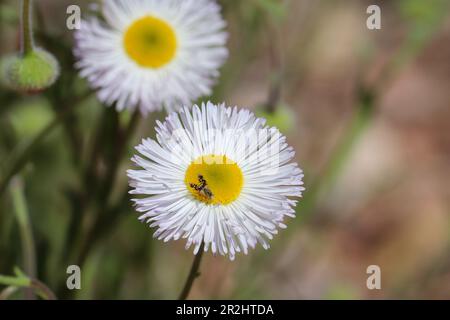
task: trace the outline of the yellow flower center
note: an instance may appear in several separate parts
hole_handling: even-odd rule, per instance
[[[188,189],[195,198],[200,201],[209,204],[220,204],[225,205],[230,203],[237,199],[241,192],[243,184],[243,178],[242,171],[236,163],[225,156],[209,155],[199,157],[190,164],[185,175],[185,183]]]
[[[163,20],[151,16],[147,16],[134,22],[125,33],[124,38],[124,46],[126,51],[130,58],[134,60],[138,64],[144,67],[151,68],[159,68],[167,64],[174,58],[177,48],[177,39],[173,28]]]

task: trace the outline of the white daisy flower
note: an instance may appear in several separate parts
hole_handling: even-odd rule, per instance
[[[285,228],[285,216],[294,217],[296,201],[291,197],[301,197],[303,190],[303,174],[297,164],[290,161],[294,158],[294,150],[287,145],[285,137],[275,128],[266,128],[264,119],[256,118],[252,112],[209,103],[200,107],[195,105],[191,111],[185,107],[178,113],[169,114],[164,123],[158,122],[156,140],[144,139],[136,149],[140,154],[133,157],[133,161],[142,170],[129,170],[130,186],[134,189],[129,193],[144,196],[134,200],[138,212],[142,213],[139,219],[157,228],[154,237],[166,241],[187,238],[186,250],[193,244],[196,255],[203,242],[205,251],[211,250],[215,254],[228,255],[233,261],[236,252],[248,253],[249,247],[254,248],[258,242],[266,249],[269,249],[268,241],[278,232],[277,228]]]
[[[107,105],[115,104],[118,110],[139,108],[143,114],[165,107],[169,112],[177,106],[189,104],[197,98],[211,94],[211,88],[219,74],[218,69],[223,65],[228,53],[225,45],[227,36],[224,30],[225,24],[220,12],[220,6],[213,0],[104,0],[101,11],[105,21],[93,17],[82,22],[82,28],[75,33],[75,54],[78,60],[77,65],[83,78],[87,78],[91,86],[98,90],[98,98]]]

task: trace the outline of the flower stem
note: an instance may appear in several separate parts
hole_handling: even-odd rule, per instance
[[[302,221],[306,219],[311,214],[317,203],[318,197],[324,192],[329,191],[339,176],[347,161],[352,154],[354,147],[372,121],[374,113],[377,95],[375,91],[369,88],[360,88],[358,93],[359,97],[357,110],[347,130],[333,152],[326,167],[323,171],[321,178],[313,182],[309,188],[308,193],[297,208],[297,212],[301,212],[303,217]]]
[[[200,274],[199,269],[204,250],[204,243],[202,243],[199,249],[199,251],[195,257],[192,264],[191,269],[183,289],[179,297],[179,300],[186,300],[189,295],[190,292],[193,284],[195,280]]]
[[[19,227],[22,246],[24,268],[26,273],[33,279],[36,275],[36,261],[35,246],[33,236],[32,228],[30,222],[28,210],[25,198],[23,188],[23,184],[17,177],[13,182],[11,190],[12,199],[14,207],[14,210]],[[33,295],[32,292],[27,292],[28,298],[32,299]]]
[[[28,276],[20,274],[15,277],[9,276],[0,275],[0,284],[12,287],[29,288],[35,290],[36,294],[44,299],[49,300],[55,300],[57,299],[55,295],[51,289],[41,281],[34,278],[29,278]]]
[[[22,51],[25,55],[29,53],[33,50],[34,46],[33,34],[32,27],[32,0],[22,0],[22,19],[21,23],[22,41]]]
[[[80,247],[80,252],[76,261],[78,265],[83,265],[88,256],[90,251],[104,233],[101,231],[107,226],[112,227],[111,220],[108,210],[105,210],[105,207],[109,207],[111,195],[116,182],[120,164],[127,149],[129,141],[133,138],[135,131],[138,127],[141,117],[139,111],[135,111],[125,128],[121,128],[119,124],[118,125],[116,136],[116,142],[114,147],[115,151],[110,160],[106,173],[96,200],[95,204],[101,204],[100,207],[95,208],[96,212],[92,227],[88,230],[82,240],[82,244]],[[118,115],[115,110],[116,121],[119,121]]]
[[[264,106],[267,113],[271,114],[275,113],[281,99],[284,76],[284,67],[282,59],[283,54],[282,53],[280,41],[279,30],[278,26],[268,23],[267,33],[268,33],[270,41],[269,51],[270,65],[272,76],[271,75],[269,90],[267,100]]]
[[[27,162],[29,156],[35,149],[53,130],[59,123],[59,117],[57,117],[49,123],[46,127],[26,145],[22,147],[18,153],[17,157],[12,157],[10,164],[7,168],[8,168],[4,177],[0,182],[0,197],[8,186],[11,180],[24,166]]]
[[[16,277],[10,276],[0,275],[0,284],[3,285],[18,287],[27,287],[31,286],[31,281],[29,278],[23,277]]]

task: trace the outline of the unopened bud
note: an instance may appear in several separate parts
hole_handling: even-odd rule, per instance
[[[55,57],[50,53],[42,49],[37,48],[25,54],[18,54],[5,58],[1,65],[2,80],[11,88],[20,92],[33,93],[39,92],[48,88],[55,82],[59,75],[59,64]]]

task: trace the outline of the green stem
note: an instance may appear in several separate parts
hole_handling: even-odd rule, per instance
[[[264,107],[266,111],[270,114],[275,113],[281,99],[284,76],[284,66],[282,60],[282,52],[280,42],[279,30],[278,25],[271,23],[269,18],[267,30],[268,37],[268,41],[270,41],[269,48],[269,53],[270,63],[272,75],[271,75],[269,91],[268,96],[266,103]]]
[[[22,0],[22,19],[21,23],[22,31],[22,50],[25,55],[29,53],[33,50],[34,46],[33,34],[32,27],[32,0]]]
[[[347,130],[342,139],[336,147],[327,163],[328,163],[323,171],[321,178],[313,182],[309,188],[304,200],[300,202],[297,208],[297,212],[301,212],[302,218],[307,218],[315,206],[319,196],[324,192],[328,191],[333,185],[351,155],[355,145],[370,123],[373,116],[374,106],[376,97],[374,92],[368,89],[361,88],[359,94],[359,106]]]
[[[49,287],[42,282],[34,278],[29,278],[26,276],[16,276],[16,277],[0,275],[0,284],[10,287],[17,287],[33,289],[36,294],[42,298],[48,300],[56,300],[56,296]]]
[[[100,231],[104,226],[110,224],[111,228],[113,226],[110,222],[110,217],[106,208],[109,208],[111,194],[115,184],[120,163],[121,163],[124,153],[126,152],[129,140],[132,138],[141,118],[139,111],[135,111],[128,123],[127,127],[122,129],[119,126],[116,138],[115,152],[110,158],[110,162],[105,176],[102,182],[96,201],[97,206],[94,221],[92,226],[86,233],[82,240],[78,257],[76,261],[78,265],[83,265],[91,249],[101,237],[102,233]]]
[[[80,101],[90,95],[85,95],[87,96],[80,97],[80,99],[58,114],[44,127],[40,133],[36,135],[33,139],[26,144],[18,147],[18,151],[13,151],[13,153],[6,165],[6,173],[5,171],[4,176],[0,181],[0,198],[7,188],[11,180],[26,164],[30,156],[33,152],[47,137],[54,129],[58,127],[62,120],[70,114],[71,114]]]
[[[0,275],[0,284],[2,285],[18,287],[30,287],[31,285],[31,281],[29,278],[21,277],[16,277]]]
[[[295,223],[305,223],[312,215],[316,207],[320,196],[329,190],[334,184],[351,155],[356,144],[372,121],[375,108],[376,98],[376,91],[373,89],[361,87],[358,93],[358,106],[347,130],[342,137],[333,151],[325,167],[322,171],[321,176],[306,187],[307,190],[303,198],[297,205],[296,211],[301,219],[294,219]],[[298,228],[292,227],[284,231],[280,237],[288,238],[293,232],[297,232]],[[276,252],[275,248],[285,242],[279,240],[272,244],[272,251]],[[272,255],[257,255],[256,261],[260,262]]]
[[[15,210],[14,210],[19,227],[22,245],[24,265],[25,273],[34,278],[36,275],[36,261],[35,246],[33,236],[32,228],[30,223],[29,214],[23,190],[23,183],[17,178],[13,181],[11,191],[13,204]]]
[[[200,247],[198,253],[196,254],[192,264],[191,269],[187,278],[185,284],[181,293],[179,297],[179,300],[186,300],[188,297],[192,287],[195,280],[200,274],[199,269],[204,250],[204,242],[203,242]]]
[[[107,232],[115,227],[122,211],[120,205],[111,205],[113,191],[120,165],[124,155],[127,151],[129,141],[133,138],[135,131],[139,127],[139,123],[142,118],[138,110],[134,112],[130,119],[125,127],[121,127],[119,121],[119,114],[113,109],[106,109],[106,115],[101,119],[101,123],[95,135],[94,141],[86,168],[86,172],[83,179],[86,194],[83,195],[83,203],[81,207],[78,211],[79,215],[73,216],[72,229],[65,240],[68,245],[72,246],[71,254],[62,258],[68,260],[75,264],[83,266],[88,258],[92,250]],[[108,160],[106,172],[101,177],[95,169],[96,164],[102,156]],[[74,291],[68,292],[65,287],[65,283],[61,282],[61,286],[57,290],[59,296],[66,299],[70,298]],[[102,145],[100,142],[106,137],[114,142],[110,149],[111,153],[101,149]],[[108,128],[108,122],[113,123],[112,128]],[[84,223],[86,219],[90,222]],[[124,196],[119,199],[125,199]]]
[[[31,154],[52,131],[59,125],[60,121],[59,117],[57,116],[36,136],[27,144],[20,149],[17,153],[17,157],[13,156],[6,168],[8,168],[2,180],[0,180],[0,197],[8,186],[11,180],[26,164],[28,159]]]

